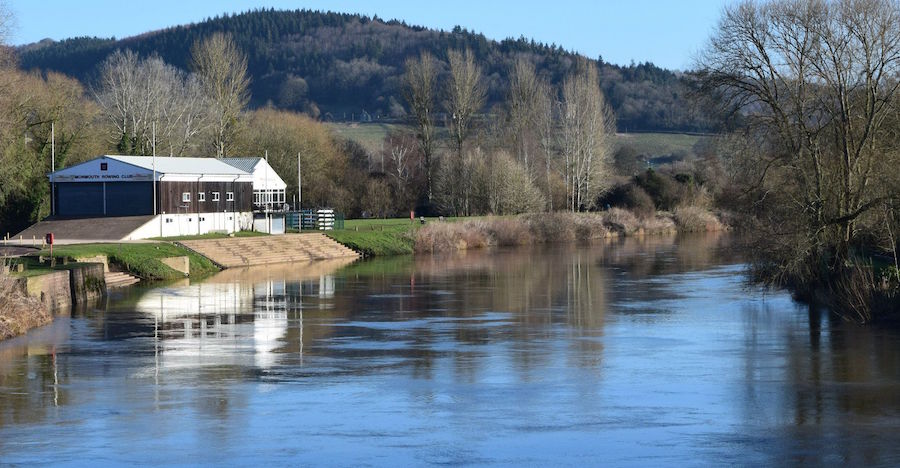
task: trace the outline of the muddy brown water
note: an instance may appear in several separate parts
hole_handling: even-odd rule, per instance
[[[745,284],[741,256],[726,235],[671,238],[629,239],[598,245],[468,253],[447,257],[400,258],[229,271],[204,281],[124,290],[104,303],[0,345],[0,464],[20,464],[451,465],[807,465],[811,464],[900,465],[900,335],[894,331],[845,324],[792,301],[785,292],[768,292]]]

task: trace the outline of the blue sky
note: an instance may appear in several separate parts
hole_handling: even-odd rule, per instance
[[[670,69],[689,69],[694,54],[701,49],[727,0],[686,0],[682,1],[640,0],[542,0],[456,0],[451,2],[428,0],[383,0],[379,1],[329,0],[262,1],[256,0],[164,0],[142,1],[110,0],[5,0],[16,17],[16,23],[10,43],[25,44],[46,38],[59,39],[76,36],[125,37],[174,25],[200,21],[217,14],[239,12],[261,7],[288,9],[303,8],[367,14],[445,30],[460,25],[494,39],[524,36],[546,43],[554,43],[594,58],[602,55],[606,61],[621,64],[648,61]]]

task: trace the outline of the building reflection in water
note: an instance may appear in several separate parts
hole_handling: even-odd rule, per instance
[[[138,313],[152,317],[156,342],[157,368],[175,369],[214,366],[238,366],[265,369],[277,364],[276,350],[284,345],[284,339],[289,327],[289,317],[298,321],[299,336],[296,351],[303,354],[302,323],[304,310],[313,307],[317,309],[328,308],[335,291],[335,279],[332,273],[353,260],[334,261],[226,270],[215,276],[198,283],[173,285],[149,290],[133,306]],[[304,298],[316,298],[305,305]]]

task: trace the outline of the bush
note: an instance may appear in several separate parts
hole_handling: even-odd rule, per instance
[[[604,216],[600,214],[582,214],[584,215],[574,216],[575,232],[576,239],[583,242],[604,238],[608,235],[608,229],[606,228]]]
[[[491,238],[493,243],[499,246],[510,246],[527,245],[533,243],[534,238],[526,222],[521,218],[515,218],[511,219],[498,219],[490,220],[486,225],[486,231]]]
[[[677,208],[673,214],[675,223],[681,231],[692,232],[705,232],[722,230],[724,227],[720,221],[710,212],[702,208],[691,206],[683,206]]]
[[[418,230],[416,234],[415,247],[415,252],[446,252],[486,247],[489,243],[483,223],[471,221],[467,222],[450,223],[446,222],[431,223]]]
[[[535,242],[543,243],[550,242],[566,242],[575,240],[574,221],[575,216],[572,213],[564,212],[558,213],[545,213],[524,215],[522,218],[527,224]]]
[[[609,230],[616,232],[623,235],[629,235],[638,231],[641,227],[640,223],[634,214],[626,210],[618,208],[612,208],[605,213],[605,223]]]
[[[627,184],[620,185],[615,187],[598,200],[598,206],[603,207],[610,206],[608,207],[622,208],[630,210],[640,217],[646,217],[651,216],[655,213],[656,209],[655,203],[646,191],[632,182]]]
[[[678,183],[669,177],[659,173],[649,168],[646,172],[634,177],[634,184],[642,188],[652,199],[657,209],[664,210],[670,210],[680,204],[681,200],[681,191]]]

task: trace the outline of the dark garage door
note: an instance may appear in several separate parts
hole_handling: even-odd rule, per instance
[[[152,187],[151,182],[106,182],[106,216],[124,216],[147,215],[152,214]]]
[[[63,217],[135,216],[152,214],[152,184],[148,182],[106,182],[106,213],[104,214],[103,194],[104,190],[103,183],[57,183],[57,215]]]
[[[57,206],[57,215],[65,217],[78,217],[103,216],[103,190],[102,183],[57,183],[56,196],[58,201]]]

